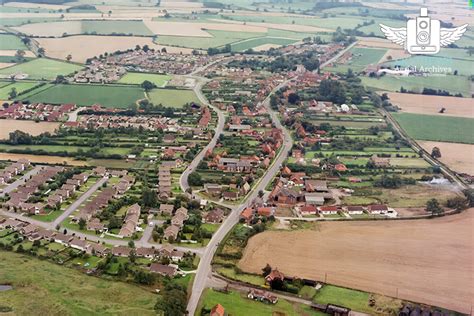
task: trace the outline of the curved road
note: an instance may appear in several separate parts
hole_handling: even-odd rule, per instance
[[[274,112],[270,107],[270,97],[278,90],[292,80],[287,80],[273,89],[263,102],[263,105],[269,113],[275,126],[283,131],[284,141],[283,145],[277,157],[246,199],[243,203],[232,208],[231,212],[213,236],[202,255],[193,284],[191,296],[188,302],[187,310],[190,315],[194,315],[196,311],[198,303],[202,293],[206,286],[208,280],[211,276],[212,269],[211,264],[212,259],[220,243],[230,231],[239,221],[240,213],[247,207],[252,204],[253,200],[257,197],[260,190],[264,190],[267,185],[271,182],[275,174],[277,174],[282,164],[287,157],[292,147],[292,139],[288,131],[282,125],[278,117],[278,113]]]

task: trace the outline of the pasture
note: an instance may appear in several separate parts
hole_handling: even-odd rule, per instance
[[[419,140],[424,140],[450,142],[457,143],[474,144],[474,119],[470,118],[448,116],[444,117],[431,115],[427,115],[407,113],[394,113],[393,116],[407,133],[411,138]]]
[[[399,66],[403,68],[406,67],[415,67],[419,71],[423,71],[423,69],[428,69],[428,72],[430,67],[434,67],[447,68],[448,70],[441,71],[441,73],[453,74],[455,70],[460,75],[464,75],[468,76],[474,74],[474,71],[472,65],[472,60],[455,58],[449,57],[443,57],[431,56],[427,55],[425,56],[413,56],[405,59],[401,59],[385,63],[386,66],[390,66],[392,67]]]
[[[29,89],[30,89],[38,85],[38,83],[36,82],[16,82],[1,87],[0,90],[0,100],[4,101],[9,99],[9,94],[13,88],[15,89],[17,94]]]
[[[247,272],[260,274],[262,268],[268,263],[287,275],[323,281],[327,276],[327,283],[386,295],[447,308],[465,313],[469,313],[474,292],[472,285],[474,272],[472,262],[472,221],[474,217],[474,210],[470,209],[461,214],[429,220],[403,221],[383,221],[333,222],[315,223],[313,229],[288,232],[270,231],[258,234],[251,238],[239,263],[239,268]],[[338,255],[344,253],[344,260]]]
[[[82,21],[81,29],[81,33],[86,34],[102,34],[107,35],[112,34],[124,34],[135,35],[150,36],[154,34],[144,25],[143,21],[134,21],[118,20],[116,21]]]
[[[67,75],[81,69],[82,67],[78,65],[70,63],[62,62],[50,59],[44,58],[39,58],[23,63],[11,67],[5,68],[0,70],[0,75],[9,76],[13,74],[27,74],[29,79],[37,79],[50,80],[54,79],[59,75]]]
[[[118,83],[140,85],[143,81],[147,80],[153,83],[157,86],[160,87],[164,87],[171,78],[171,76],[167,75],[156,74],[146,73],[136,73],[130,72],[126,74],[118,81],[117,80]]]
[[[10,252],[0,251],[0,278],[3,282],[12,284],[14,290],[0,292],[0,300],[2,307],[10,307],[16,315],[35,315],[39,314],[50,315],[59,313],[71,315],[76,314],[85,315],[116,314],[129,313],[127,314],[156,315],[153,309],[156,299],[155,294],[136,286],[122,282],[116,282],[88,276],[81,272],[42,260]]]
[[[162,89],[154,89],[148,93],[148,97],[151,102],[156,105],[161,104],[167,107],[181,108],[184,104],[192,102],[200,103],[198,98],[192,90],[163,89]]]
[[[99,104],[106,107],[123,108],[127,108],[130,106],[135,105],[136,101],[145,97],[143,90],[139,87],[129,86],[117,86],[109,85],[105,86],[97,85],[87,85],[70,84],[66,85],[54,85],[47,89],[31,95],[26,98],[31,102],[39,102],[56,104],[73,103],[83,106],[90,106],[95,104]]]
[[[17,50],[19,49],[26,50],[28,49],[24,43],[23,43],[19,37],[13,35],[7,34],[0,34],[0,50]]]

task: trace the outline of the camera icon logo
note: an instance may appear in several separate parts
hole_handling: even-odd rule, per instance
[[[408,20],[405,28],[393,28],[379,23],[381,31],[385,34],[386,38],[399,45],[403,46],[408,53],[416,55],[430,55],[438,53],[441,47],[444,47],[449,45],[460,39],[461,37],[467,29],[468,24],[453,28],[442,28],[439,20],[431,19],[428,15],[428,8],[420,8],[420,15],[414,19]]]

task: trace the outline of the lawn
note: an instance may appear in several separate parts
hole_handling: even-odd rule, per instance
[[[73,269],[67,268],[42,260],[9,252],[0,251],[0,282],[5,283],[11,283],[14,290],[0,292],[0,305],[12,308],[15,315],[51,315],[55,314],[72,315],[116,315],[120,314],[139,315],[156,315],[153,309],[156,299],[154,294],[135,286],[126,283],[109,281],[98,278],[88,276]]]
[[[360,77],[364,85],[377,89],[391,91],[399,91],[402,86],[407,90],[421,93],[424,88],[441,89],[446,90],[453,94],[460,93],[467,97],[471,95],[470,82],[467,77],[450,75],[444,76],[431,76],[427,77],[413,76],[393,76],[387,75],[378,78]]]
[[[474,119],[461,117],[448,117],[428,115],[407,113],[395,113],[393,116],[410,137],[420,140],[440,141],[460,143],[474,144]]]
[[[38,83],[36,82],[16,82],[2,87],[1,89],[0,87],[0,100],[6,100],[9,98],[9,94],[13,88],[15,88],[17,93],[17,94],[29,89],[30,89],[38,85]]]
[[[290,316],[305,315],[324,315],[324,314],[313,310],[308,306],[300,305],[291,303],[285,300],[281,299],[275,305],[258,302],[247,299],[245,295],[239,292],[229,292],[228,294],[215,291],[211,289],[206,289],[203,294],[197,312],[198,315],[202,307],[210,310],[214,306],[217,304],[221,304],[229,315],[244,315],[261,316],[276,315],[279,313]]]
[[[31,102],[40,102],[57,104],[68,103],[74,103],[83,106],[90,106],[95,104],[99,104],[106,107],[125,108],[135,104],[137,100],[144,98],[144,92],[140,87],[124,86],[117,86],[109,85],[105,86],[97,85],[85,85],[69,84],[67,85],[55,85],[36,94],[32,94],[27,98]]]
[[[191,90],[164,89],[163,89],[155,89],[148,93],[148,97],[152,103],[156,105],[161,104],[167,107],[181,108],[184,104],[192,102],[199,103],[198,99],[194,92]]]
[[[18,74],[23,73],[28,75],[28,79],[39,79],[50,80],[54,79],[59,75],[67,75],[81,69],[82,67],[76,64],[63,62],[45,58],[38,58],[27,62],[16,65],[12,67],[5,68],[0,70],[0,75],[5,75]]]
[[[368,306],[369,294],[365,292],[358,291],[329,285],[325,285],[323,288],[318,291],[314,298],[314,302],[321,304],[334,304],[351,308],[353,310],[360,312],[365,312],[371,314],[375,311]]]
[[[19,37],[13,35],[7,34],[0,34],[0,50],[20,50],[18,49],[26,50],[28,49],[24,43],[23,43]]]
[[[167,75],[156,74],[144,73],[137,73],[132,72],[128,73],[119,80],[118,83],[127,84],[140,84],[144,81],[147,80],[153,83],[157,86],[160,87],[164,87],[171,78],[171,76]]]
[[[144,25],[143,21],[135,21],[119,20],[117,21],[82,21],[82,33],[95,34],[111,35],[116,34],[126,34],[139,35],[150,36],[154,34]]]

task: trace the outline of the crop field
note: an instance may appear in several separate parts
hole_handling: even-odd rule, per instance
[[[38,83],[36,82],[17,82],[4,86],[0,87],[0,100],[8,100],[9,98],[9,94],[13,88],[16,90],[17,94],[29,89],[30,89],[38,85]]]
[[[15,50],[20,49],[25,50],[27,49],[26,45],[22,42],[20,38],[16,36],[8,34],[0,34],[0,50]]]
[[[133,48],[137,45],[143,46],[147,45],[151,48],[160,49],[164,46],[156,45],[150,37],[128,36],[104,36],[81,35],[77,36],[70,36],[62,38],[38,38],[37,40],[46,51],[46,55],[54,58],[63,59],[70,53],[73,61],[80,62],[85,62],[86,59],[102,54],[106,52],[111,53],[120,50],[124,50]],[[183,48],[166,47],[168,52],[173,53],[177,53],[190,54],[193,49]],[[83,49],[87,46],[87,50]]]
[[[266,33],[240,32],[218,31],[209,31],[207,32],[213,36],[211,37],[181,36],[168,36],[162,35],[157,37],[156,43],[163,45],[168,45],[172,46],[185,47],[200,49],[206,49],[210,47],[218,47],[237,42],[246,39],[254,38],[264,36]]]
[[[68,35],[80,34],[82,29],[81,21],[56,21],[52,22],[39,23],[27,24],[23,25],[13,28],[22,33],[34,36],[48,36],[61,37],[65,33]]]
[[[119,21],[82,21],[82,26],[81,33],[98,34],[120,34],[118,33],[128,34],[150,36],[154,34],[144,25],[143,21],[129,21],[121,20]]]
[[[474,118],[474,100],[470,98],[464,98],[440,96],[418,95],[399,93],[388,93],[390,100],[390,102],[400,107],[402,112],[443,116],[450,116]],[[445,112],[441,114],[439,112],[441,108],[445,108]]]
[[[171,76],[167,75],[156,74],[142,73],[128,73],[122,77],[118,82],[118,83],[127,84],[140,84],[144,81],[147,80],[153,83],[157,86],[160,87],[164,87],[171,78]]]
[[[247,272],[259,274],[267,263],[288,275],[317,280],[324,280],[327,275],[327,283],[386,295],[447,308],[466,313],[470,311],[474,290],[472,286],[474,269],[472,262],[472,221],[474,217],[474,208],[461,214],[429,220],[406,221],[330,222],[314,224],[314,229],[288,232],[270,231],[258,234],[250,239],[238,267]],[[339,255],[344,253],[344,261]]]
[[[425,87],[435,89],[445,90],[453,94],[461,93],[463,96],[468,97],[471,95],[471,84],[467,77],[450,75],[445,76],[432,76],[428,77],[410,76],[407,77],[403,76],[392,76],[387,75],[377,78],[361,77],[362,83],[368,87],[370,87],[381,90],[392,91],[400,91],[401,87],[416,93],[421,93]]]
[[[286,315],[296,315],[309,316],[324,315],[321,313],[311,310],[309,306],[293,304],[285,300],[281,299],[274,305],[253,301],[247,298],[246,295],[236,291],[232,291],[228,294],[215,291],[211,289],[206,289],[201,298],[200,306],[197,311],[200,311],[202,306],[209,310],[217,304],[221,304],[229,315],[245,315],[250,310],[252,311],[252,315],[256,316],[279,315],[280,313]]]
[[[2,19],[0,19],[0,25],[5,26],[19,26],[24,24],[35,23],[50,22],[59,20],[59,18],[39,17],[2,17]]]
[[[9,133],[16,130],[20,130],[28,133],[33,136],[36,136],[42,133],[47,132],[53,134],[55,130],[59,127],[60,123],[54,122],[42,122],[34,123],[30,121],[22,120],[18,120],[6,119],[1,121],[0,139],[6,139],[9,137]]]
[[[42,260],[9,252],[0,251],[0,279],[2,283],[12,283],[13,290],[0,292],[0,306],[12,308],[14,315],[53,315],[58,313],[69,315],[137,314],[144,315],[155,315],[153,308],[157,297],[151,292],[123,282],[116,282],[88,276],[81,272]]]
[[[427,152],[431,152],[434,147],[438,147],[441,152],[442,157],[437,159],[448,166],[453,170],[457,172],[470,174],[474,174],[474,145],[468,144],[462,144],[443,142],[422,141],[418,141],[419,145],[421,145]]]
[[[260,37],[262,38],[257,38],[246,40],[244,40],[240,42],[235,43],[231,45],[232,51],[240,52],[245,50],[252,49],[259,46],[271,44],[276,45],[286,45],[291,44],[295,42],[295,40],[285,38],[267,37]]]
[[[361,71],[365,69],[369,65],[373,64],[373,65],[377,64],[380,60],[385,54],[387,50],[383,49],[379,49],[365,48],[355,47],[349,51],[353,54],[351,60],[344,64],[336,64],[334,67],[330,68],[333,71],[342,72],[346,72],[350,68],[355,71]]]
[[[419,140],[441,141],[448,142],[474,144],[474,119],[461,117],[444,117],[431,115],[427,115],[407,113],[395,113],[394,117],[408,134],[412,138]]]
[[[200,103],[198,98],[192,90],[187,90],[165,89],[155,89],[148,93],[148,97],[152,103],[156,105],[161,104],[164,106],[171,107],[180,108],[186,103],[194,102],[196,103]]]
[[[67,85],[54,85],[47,89],[36,94],[30,95],[27,99],[31,102],[39,102],[56,104],[73,103],[83,106],[90,106],[96,104],[100,104],[106,107],[126,108],[136,103],[136,101],[145,97],[143,91],[140,87],[128,86],[116,86],[84,85],[71,84]]]
[[[7,75],[25,73],[23,74],[28,74],[28,79],[43,79],[50,80],[55,79],[57,75],[66,75],[74,72],[81,69],[82,67],[75,64],[63,62],[58,61],[44,58],[38,58],[27,62],[16,65],[12,67],[6,68],[0,70],[0,75]]]

